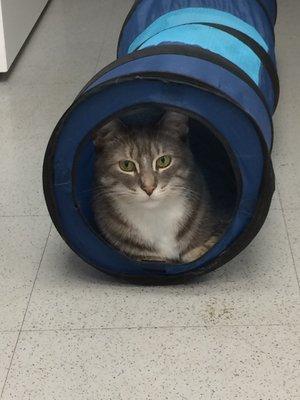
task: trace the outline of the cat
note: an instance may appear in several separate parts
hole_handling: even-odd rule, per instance
[[[156,261],[172,263],[189,263],[199,258],[217,243],[223,228],[212,205],[211,197],[203,175],[195,162],[189,144],[189,118],[181,113],[167,110],[158,124],[134,127],[125,126],[118,118],[95,130],[93,137],[96,152],[95,169],[94,167],[95,181],[93,200],[93,210],[97,227],[106,241],[126,255],[139,261]]]

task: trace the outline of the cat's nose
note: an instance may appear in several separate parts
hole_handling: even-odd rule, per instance
[[[156,187],[156,185],[147,185],[143,184],[145,185],[141,185],[142,190],[146,192],[145,193],[149,196],[151,196],[153,193]]]

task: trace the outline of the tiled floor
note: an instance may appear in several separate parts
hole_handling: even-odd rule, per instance
[[[53,0],[10,75],[0,78],[0,301],[0,386],[1,400],[99,400],[164,400],[200,399],[227,400],[293,400],[300,399],[299,352],[300,200],[300,163],[299,159],[300,137],[300,47],[300,3],[293,0],[279,0],[279,18],[277,28],[278,57],[282,88],[281,101],[275,117],[276,136],[274,158],[278,187],[268,220],[259,235],[248,249],[227,266],[189,285],[161,287],[138,287],[115,281],[87,266],[68,249],[52,226],[44,204],[41,183],[41,167],[46,143],[57,121],[82,86],[94,73],[113,59],[121,23],[133,0]]]

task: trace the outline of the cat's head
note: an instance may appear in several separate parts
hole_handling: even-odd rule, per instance
[[[193,157],[188,144],[189,118],[181,113],[171,111],[167,111],[159,123],[140,127],[127,127],[118,119],[112,121],[98,129],[94,134],[94,142],[97,153],[97,157],[95,169],[95,176],[97,184],[101,186],[101,190],[112,196],[125,199],[132,202],[137,202],[151,207],[169,197],[184,190],[188,178],[191,174],[193,169]]]

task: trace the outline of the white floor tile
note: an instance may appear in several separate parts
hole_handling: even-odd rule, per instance
[[[300,138],[299,132],[300,120],[300,116],[299,112],[300,106],[300,70],[298,67],[298,61],[300,56],[299,45],[300,26],[297,22],[300,10],[299,5],[292,0],[278,1],[279,9],[279,15],[277,27],[277,38],[276,36],[279,72],[281,87],[280,103],[274,118],[275,132],[274,152],[275,168],[278,186],[283,207],[293,209],[300,208],[300,162],[299,158]]]
[[[27,44],[21,56],[17,61],[8,79],[15,84],[54,83],[62,83],[75,82],[82,85],[93,75],[97,62],[104,35],[108,27],[112,11],[112,4],[110,0],[97,1],[93,0],[77,1],[67,1],[57,0],[51,2],[47,10]]]
[[[300,279],[300,209],[296,209],[298,210],[285,210],[284,212],[288,230],[291,247],[292,249],[295,266],[297,271],[298,279]]]
[[[1,171],[0,178],[0,216],[33,215],[47,215],[42,186],[42,166],[46,147],[55,126],[62,115],[72,102],[77,93],[77,89],[72,85],[33,85],[15,86],[7,82],[2,89],[0,96],[0,118],[1,122],[0,129],[0,167]]]
[[[48,217],[26,217],[16,218],[12,217],[6,218],[1,217],[0,220],[0,321],[0,331],[19,329],[23,319],[29,296],[41,258],[49,231],[50,225],[50,221]]]
[[[1,393],[8,371],[11,360],[17,339],[18,335],[18,332],[0,332],[0,357],[1,361],[0,366],[0,393]]]
[[[37,141],[36,146],[32,146],[32,143],[22,141],[22,143],[4,143],[0,148],[0,170],[1,168],[0,183],[1,188],[0,195],[0,216],[33,215],[46,215],[47,212],[43,195],[42,182],[42,175],[43,153]]]
[[[114,327],[163,326],[235,325],[248,325],[294,323],[299,317],[299,297],[294,268],[281,211],[273,210],[263,230],[249,248],[227,266],[215,273],[209,275],[192,284],[167,287],[140,287],[118,282],[104,276],[84,263],[68,249],[56,232],[52,232],[32,298],[25,323],[25,329],[54,329]]]
[[[279,196],[278,191],[276,190],[273,196],[273,197],[271,205],[271,209],[274,210],[281,210],[281,206]]]
[[[103,400],[118,399],[181,400],[218,399],[227,400],[237,399],[250,400],[264,399],[281,400],[290,400],[292,395],[299,395],[299,383],[297,379],[299,363],[296,354],[299,336],[293,327],[246,327],[204,328],[166,329],[146,329],[58,332],[23,332],[18,345],[2,400],[50,400],[55,399],[90,400],[99,399]]]
[[[6,143],[11,144],[29,142],[32,146],[38,142],[44,146],[47,142],[55,126],[60,118],[71,104],[81,88],[75,84],[62,85],[60,84],[41,84],[17,86],[8,81],[0,83],[0,118],[1,122],[0,129],[0,137],[1,143]]]
[[[98,62],[95,72],[96,73],[98,72],[116,59],[117,55],[117,49],[118,41],[122,26],[125,19],[128,13],[132,6],[133,2],[132,0],[124,0],[120,1],[118,0],[114,0],[114,11],[116,8],[119,12],[113,12],[111,16],[109,29],[106,31],[106,35],[102,45]]]
[[[292,154],[296,152],[292,152],[285,156],[285,160],[278,160],[275,165],[275,171],[276,175],[277,185],[282,203],[283,209],[300,209],[300,173],[299,175],[300,167],[300,161],[298,161],[298,155]]]

